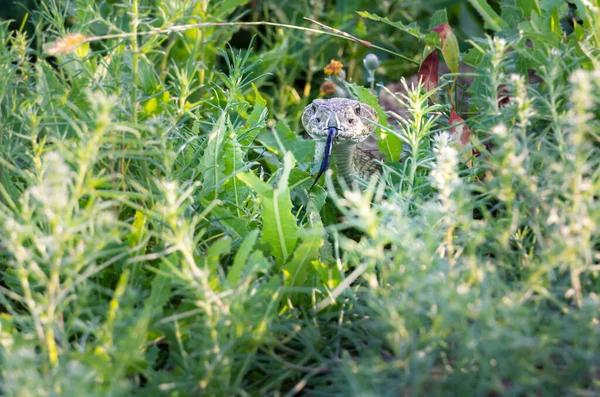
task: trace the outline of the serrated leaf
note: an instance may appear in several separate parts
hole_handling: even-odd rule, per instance
[[[413,36],[420,40],[424,41],[428,44],[435,47],[439,47],[439,40],[436,34],[423,34],[417,24],[413,23],[406,25],[400,21],[393,22],[386,18],[364,11],[358,11],[357,13],[361,16],[372,20],[385,23],[396,28]]]
[[[262,241],[270,246],[277,263],[281,267],[297,245],[298,238],[298,227],[296,223],[296,219],[292,212],[292,205],[288,183],[289,173],[296,163],[291,152],[287,152],[284,158],[284,168],[277,186],[273,187],[266,183],[250,172],[238,174],[237,177],[249,187],[256,192],[259,196],[262,207],[261,218],[263,227]]]
[[[471,4],[478,12],[484,20],[485,24],[485,27],[493,30],[499,32],[504,29],[508,28],[508,24],[499,16],[487,2],[486,0],[468,0]]]
[[[375,133],[378,138],[378,148],[386,157],[388,161],[398,161],[402,152],[403,144],[400,138],[393,134],[389,134],[380,128],[376,128]],[[385,127],[389,127],[387,120],[387,116],[383,108],[379,105],[377,97],[370,92],[367,88],[355,85],[350,83],[349,87],[358,98],[359,101],[371,106],[377,113],[379,118],[378,123]]]

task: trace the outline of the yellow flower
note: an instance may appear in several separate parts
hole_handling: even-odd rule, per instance
[[[328,65],[324,68],[324,73],[327,75],[338,75],[342,69],[344,65],[340,62],[333,59],[332,59]]]

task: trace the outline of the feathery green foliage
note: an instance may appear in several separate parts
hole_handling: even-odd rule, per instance
[[[596,1],[511,0],[489,1],[280,1],[52,0],[38,3],[21,31],[0,21],[0,387],[0,394],[11,396],[46,395],[382,395],[596,395],[600,393],[600,154],[600,4]],[[326,78],[337,85],[335,93],[394,108],[381,116],[377,132],[386,159],[382,181],[373,181],[364,191],[343,186],[330,174],[308,194],[313,143],[303,137],[299,121],[302,108],[320,94],[324,67],[333,57],[344,64],[344,74]],[[440,76],[440,86],[427,91],[414,78],[398,79],[416,74],[423,55],[444,47],[443,37],[430,29],[448,21],[459,44],[446,46],[445,55],[473,68]],[[305,16],[388,50],[376,50],[339,34],[309,32]],[[252,20],[305,27],[297,30],[281,26],[241,25]],[[374,68],[363,67],[363,58],[373,51],[379,57]]]

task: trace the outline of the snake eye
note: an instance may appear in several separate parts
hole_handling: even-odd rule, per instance
[[[358,117],[359,116],[360,116],[361,111],[361,107],[360,104],[359,104],[354,107],[354,111]]]

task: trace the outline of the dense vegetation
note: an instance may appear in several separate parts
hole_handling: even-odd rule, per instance
[[[600,124],[600,5],[597,0],[406,1],[154,0],[49,0],[29,3],[27,19],[0,23],[0,394],[9,396],[48,395],[386,395],[600,395]],[[356,97],[380,109],[379,147],[386,158],[383,178],[361,191],[340,185],[331,173],[307,195],[314,144],[304,136],[299,122],[302,109],[314,98],[333,94]]]

